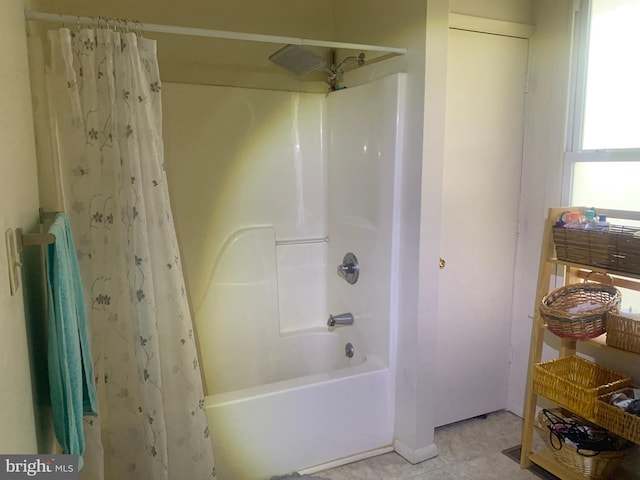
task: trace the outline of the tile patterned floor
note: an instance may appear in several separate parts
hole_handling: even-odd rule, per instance
[[[314,474],[316,476],[333,480],[514,480],[539,479],[530,472],[520,469],[518,464],[501,453],[505,449],[521,443],[522,420],[511,412],[499,411],[488,415],[486,419],[473,419],[438,428],[435,433],[435,442],[440,453],[437,457],[415,465],[408,462],[393,452]]]

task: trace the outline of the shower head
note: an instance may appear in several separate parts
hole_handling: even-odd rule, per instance
[[[327,82],[330,86],[330,90],[337,90],[344,74],[343,65],[350,62],[357,62],[357,66],[363,66],[366,61],[365,53],[360,53],[359,55],[346,57],[338,64],[336,60],[336,50],[330,49],[330,65],[310,51],[297,45],[289,44],[267,57],[270,61],[297,75],[303,75],[319,69],[325,70],[328,74]]]
[[[302,75],[323,68],[327,68],[327,63],[312,52],[296,45],[289,44],[269,56],[270,61],[284,68],[297,75]]]

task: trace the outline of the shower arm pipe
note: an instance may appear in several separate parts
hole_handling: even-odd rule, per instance
[[[257,34],[188,27],[143,23],[131,20],[125,20],[125,23],[132,23],[132,30],[140,29],[144,32],[151,32],[190,36],[205,37],[279,44],[291,44],[301,46],[310,46],[381,52],[396,55],[403,55],[407,53],[407,48],[379,46],[372,45],[326,41],[283,36]],[[63,15],[25,10],[25,17],[27,21],[35,21],[75,25],[96,25],[98,20],[92,17],[67,15]]]

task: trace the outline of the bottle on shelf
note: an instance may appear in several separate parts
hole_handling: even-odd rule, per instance
[[[596,212],[594,208],[590,208],[590,209],[585,210],[584,219],[582,226],[585,229],[595,229],[596,225]]]
[[[582,220],[580,212],[571,211],[564,214],[564,226],[568,228],[582,228]]]
[[[599,231],[606,232],[609,230],[609,223],[607,219],[606,215],[599,215],[598,219],[595,223],[595,230]]]

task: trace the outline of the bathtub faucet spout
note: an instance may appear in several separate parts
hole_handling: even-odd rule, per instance
[[[343,313],[336,315],[330,315],[327,324],[329,327],[333,327],[336,325],[352,325],[354,321],[354,317],[353,317],[352,313]]]

